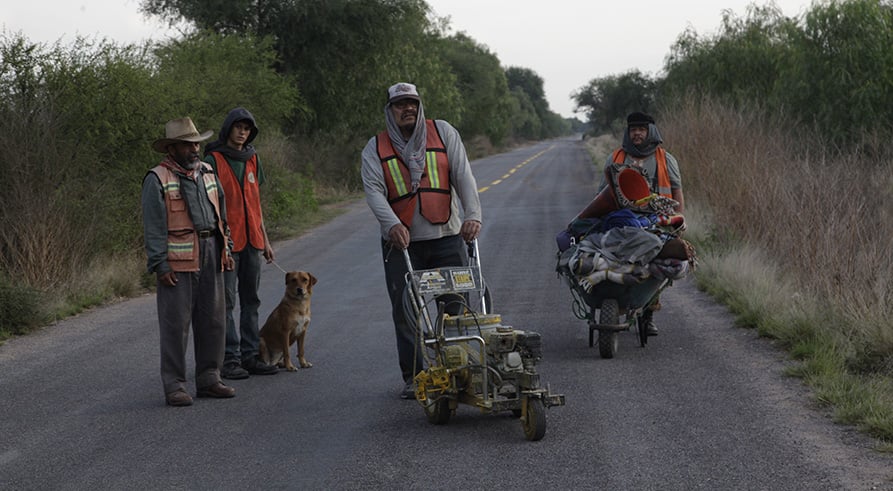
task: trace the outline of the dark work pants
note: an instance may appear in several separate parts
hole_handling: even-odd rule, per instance
[[[411,382],[416,374],[424,369],[421,347],[418,342],[417,336],[405,316],[403,304],[404,292],[406,285],[405,277],[408,270],[403,252],[382,239],[382,249],[387,287],[392,306],[392,311],[400,369],[405,383]],[[413,269],[420,270],[449,266],[464,266],[469,263],[464,242],[459,234],[431,240],[411,242],[408,249]]]
[[[224,363],[237,363],[257,357],[259,350],[259,340],[258,310],[261,303],[258,293],[261,275],[261,262],[262,252],[248,245],[243,250],[232,254],[235,262],[233,271],[224,272],[225,282],[226,316],[226,345]],[[237,327],[234,317],[234,309],[237,295],[239,303],[239,323]]]
[[[219,370],[223,360],[225,340],[225,310],[223,273],[221,269],[221,249],[216,235],[199,241],[200,271],[176,273],[178,283],[173,287],[157,284],[157,305],[160,333],[161,375],[165,394],[186,388],[186,352],[191,324],[194,336],[195,380],[196,387],[200,389],[220,382]]]

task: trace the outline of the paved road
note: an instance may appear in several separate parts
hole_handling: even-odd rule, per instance
[[[231,382],[239,392],[234,400],[199,400],[190,408],[165,407],[158,372],[158,340],[154,296],[148,295],[83,314],[0,347],[0,489],[429,489],[822,490],[893,489],[891,458],[872,452],[871,442],[852,430],[832,425],[798,381],[784,378],[785,357],[751,332],[733,327],[732,317],[685,280],[666,291],[658,320],[662,333],[640,349],[632,333],[622,333],[617,358],[604,360],[588,344],[586,323],[572,316],[570,293],[554,273],[554,234],[592,197],[595,172],[578,140],[554,140],[474,162],[485,212],[485,227],[480,240],[483,270],[494,295],[495,309],[509,325],[543,334],[545,356],[538,369],[553,392],[566,394],[567,405],[548,410],[548,430],[542,442],[526,442],[517,420],[508,415],[483,414],[464,405],[446,427],[429,425],[417,403],[398,399],[401,387],[377,241],[378,229],[363,202],[352,203],[343,216],[302,236],[277,245],[278,263],[287,269],[307,269],[319,278],[313,297],[314,318],[306,346],[313,369]],[[283,274],[272,265],[263,271],[261,318],[265,318],[282,296]]]

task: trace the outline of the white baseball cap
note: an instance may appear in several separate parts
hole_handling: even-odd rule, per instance
[[[388,92],[388,103],[390,104],[403,99],[411,99],[417,101],[421,101],[416,86],[413,84],[404,82],[400,82],[389,87]]]

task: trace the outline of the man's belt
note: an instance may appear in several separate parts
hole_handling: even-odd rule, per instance
[[[213,230],[204,230],[198,231],[198,235],[200,239],[205,239],[211,237],[215,234],[216,230],[211,229]]]

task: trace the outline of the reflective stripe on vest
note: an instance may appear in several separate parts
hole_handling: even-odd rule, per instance
[[[672,192],[667,165],[666,152],[662,147],[658,147],[655,152],[657,185],[656,192],[660,195],[668,198],[672,198]],[[622,148],[617,150],[613,153],[612,160],[614,163],[621,164],[625,163],[626,153]],[[654,189],[654,182],[648,184]]]
[[[415,193],[410,190],[411,176],[408,168],[394,149],[387,132],[383,131],[376,137],[378,154],[380,159],[388,192],[388,201],[396,215],[407,228],[411,227],[417,203],[422,216],[433,224],[443,224],[448,222],[451,212],[451,198],[449,174],[449,164],[445,146],[433,120],[426,120],[427,140],[426,138],[425,170],[420,180],[419,188]]]
[[[256,249],[263,250],[265,246],[264,236],[262,226],[262,217],[257,168],[257,156],[253,155],[245,164],[245,168],[241,186],[235,173],[227,160],[220,152],[211,151],[216,163],[217,173],[224,191],[227,207],[227,221],[233,242],[233,252],[242,251],[249,243]]]
[[[150,171],[156,174],[160,180],[164,196],[167,217],[168,239],[167,261],[174,272],[193,272],[199,270],[198,237],[185,200],[180,191],[180,176],[164,165],[158,165]],[[206,163],[202,163],[204,171],[201,175],[205,189],[218,217],[221,217],[217,180],[212,168]],[[218,220],[219,230],[226,230],[223,222]],[[225,240],[221,247],[225,254]],[[221,271],[224,264],[221,260]]]

